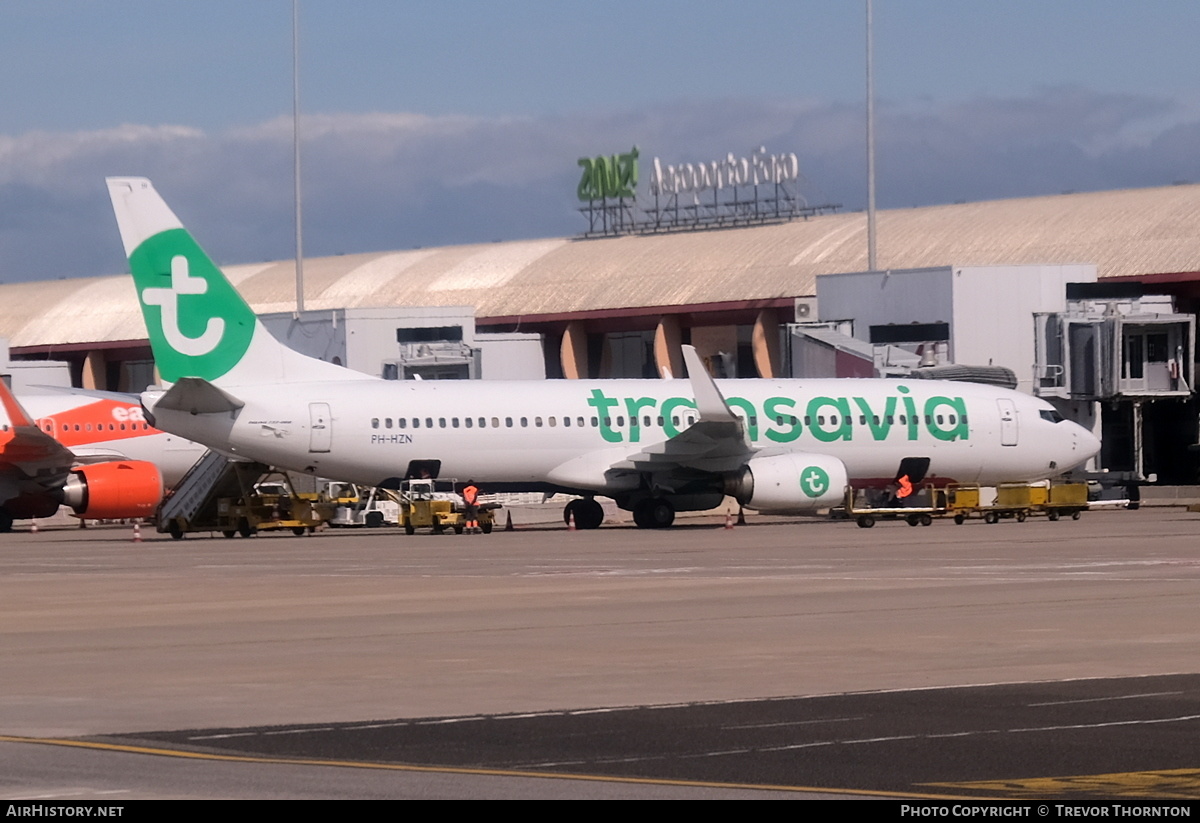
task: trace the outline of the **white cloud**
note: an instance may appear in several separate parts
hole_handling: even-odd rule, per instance
[[[314,255],[577,233],[584,227],[574,195],[580,156],[623,152],[638,144],[646,163],[657,153],[668,163],[707,160],[764,146],[773,151],[797,151],[811,202],[839,202],[860,209],[865,199],[863,109],[811,99],[773,102],[731,99],[548,118],[437,116],[407,113],[315,114],[305,116],[306,253]],[[280,118],[216,134],[184,126],[128,125],[101,131],[0,136],[0,281],[112,273],[124,267],[102,180],[108,174],[148,175],[216,258],[227,263],[286,258],[292,254],[291,121]],[[1193,151],[1200,129],[1196,106],[1155,97],[1097,93],[1061,87],[1023,98],[981,98],[951,103],[879,104],[880,206],[891,207],[1114,187],[1164,185],[1181,179],[1200,180],[1200,162]]]

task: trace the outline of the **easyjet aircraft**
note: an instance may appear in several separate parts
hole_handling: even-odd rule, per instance
[[[684,347],[689,380],[410,381],[386,381],[301,355],[275,341],[145,178],[110,178],[108,185],[163,385],[141,395],[154,425],[193,440],[278,467],[369,485],[389,485],[408,475],[472,477],[486,489],[563,491],[584,496],[569,505],[579,527],[598,527],[603,517],[595,496],[611,497],[643,527],[670,526],[676,511],[712,509],[728,494],[755,510],[803,510],[839,503],[846,485],[886,484],[905,474],[914,482],[1025,482],[1053,477],[1089,460],[1100,448],[1092,433],[1062,418],[1048,403],[1031,396],[986,385],[915,380],[713,380],[692,348]]]
[[[0,531],[10,531],[14,519],[52,516],[62,504],[69,506],[80,518],[111,519],[152,516],[163,494],[162,476],[156,464],[143,460],[127,459],[113,446],[162,434],[148,427],[140,418],[141,409],[128,403],[68,396],[38,398],[35,404],[57,406],[58,412],[36,420],[18,401],[0,380],[0,405],[5,413],[0,425]],[[124,450],[134,454],[141,451],[140,447]],[[115,422],[112,431],[107,428],[109,421]]]

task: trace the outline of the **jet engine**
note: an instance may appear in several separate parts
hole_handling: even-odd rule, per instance
[[[841,460],[827,455],[799,452],[751,459],[727,485],[726,491],[743,505],[757,510],[802,511],[831,507],[841,503],[848,480],[847,470]]]
[[[160,472],[153,463],[142,461],[113,461],[80,466],[72,470],[62,490],[63,504],[72,508],[76,516],[94,519],[114,519],[148,517],[153,516],[162,496],[163,487]]]

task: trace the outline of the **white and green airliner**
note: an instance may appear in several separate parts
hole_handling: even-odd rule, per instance
[[[914,484],[1031,482],[1050,478],[1084,463],[1099,451],[1099,440],[1083,427],[1065,420],[1045,400],[981,384],[894,379],[758,380],[713,381],[690,346],[683,349],[689,380],[388,381],[299,354],[274,339],[145,178],[109,178],[109,190],[163,385],[146,390],[141,399],[155,426],[215,449],[290,470],[368,485],[393,486],[406,477],[471,477],[486,490],[558,491],[582,496],[568,506],[579,528],[597,528],[603,519],[597,496],[611,497],[643,527],[668,527],[677,511],[712,509],[728,494],[752,510],[813,511],[840,502],[845,486],[887,485],[905,474]]]

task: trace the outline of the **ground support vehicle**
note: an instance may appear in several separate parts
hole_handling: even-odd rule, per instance
[[[335,513],[328,525],[334,527],[360,527],[377,528],[386,525],[399,525],[401,521],[401,505],[396,492],[384,489],[360,487],[349,483],[331,483],[326,485],[324,494],[327,500],[334,508]]]
[[[996,498],[993,505],[978,507],[985,523],[995,524],[1001,519],[1014,519],[1023,523],[1029,516],[1044,515],[1053,522],[1067,515],[1078,521],[1082,511],[1088,508],[1086,483],[1070,483],[1060,484],[1044,483],[1040,484],[1007,484],[996,487]]]
[[[948,512],[947,493],[943,490],[928,486],[917,490],[910,496],[901,500],[896,498],[893,491],[877,489],[855,489],[847,487],[844,507],[847,516],[855,521],[860,528],[872,528],[880,518],[902,519],[911,526],[931,526],[934,517],[944,516]]]
[[[461,495],[455,490],[459,484],[453,479],[435,481],[431,479],[403,481],[399,494],[400,502],[400,521],[407,535],[414,534],[417,529],[428,528],[436,535],[451,529],[458,535],[465,531],[465,504]],[[490,533],[494,527],[496,510],[500,508],[498,503],[481,501],[478,507],[478,522],[482,533]]]
[[[315,532],[316,528],[333,517],[333,507],[320,499],[320,494],[297,493],[285,473],[277,472],[253,486],[247,493],[235,498],[219,498],[217,508],[217,529],[228,539],[237,534],[246,537],[258,531],[289,530],[298,535]]]
[[[297,494],[287,475],[260,463],[228,459],[218,453],[210,451],[203,456],[158,507],[157,530],[180,540],[186,533],[219,531],[227,537],[249,536],[259,530],[290,529],[298,535],[313,531],[332,515],[332,507],[322,502],[318,494]]]

